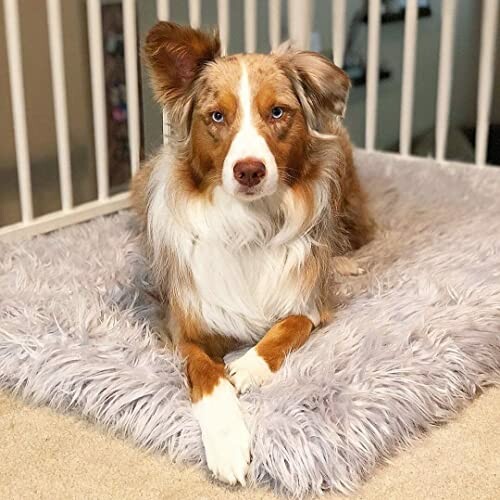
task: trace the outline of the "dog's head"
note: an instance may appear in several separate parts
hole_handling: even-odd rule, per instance
[[[178,139],[183,138],[190,182],[199,191],[209,190],[219,185],[228,193],[242,200],[251,201],[277,192],[281,187],[290,186],[314,174],[314,168],[305,161],[312,136],[318,132],[325,132],[334,115],[343,115],[350,85],[349,80],[345,73],[326,58],[316,53],[300,51],[285,47],[269,55],[240,55],[220,57],[220,42],[217,34],[210,34],[171,23],[161,22],[153,27],[146,40],[145,54],[150,70],[153,88],[157,99],[166,109]]]

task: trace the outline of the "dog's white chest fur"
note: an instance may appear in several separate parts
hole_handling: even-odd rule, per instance
[[[190,260],[190,265],[195,284],[197,298],[199,302],[201,315],[211,330],[249,342],[256,341],[277,321],[291,314],[311,314],[312,290],[306,290],[300,277],[299,267],[303,264],[311,249],[311,241],[305,236],[285,245],[261,247],[255,244],[235,250],[226,248],[222,243],[218,245],[211,241],[197,241],[193,248]]]
[[[281,227],[276,233],[276,217],[271,216],[274,209],[267,204],[252,205],[239,202],[219,188],[215,189],[212,203],[182,199],[173,199],[169,194],[175,192],[169,190],[170,177],[166,169],[157,168],[152,180],[151,202],[149,206],[149,230],[155,252],[159,252],[167,244],[175,255],[181,266],[187,268],[192,279],[187,283],[178,283],[177,295],[186,301],[186,306],[198,312],[201,319],[210,331],[235,338],[244,343],[254,343],[277,321],[294,314],[306,314],[316,325],[319,321],[319,315],[316,307],[317,291],[305,277],[304,268],[311,253],[314,242],[308,234],[299,231],[293,238],[286,235],[295,234],[294,226]]]

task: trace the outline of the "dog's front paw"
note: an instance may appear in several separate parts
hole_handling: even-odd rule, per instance
[[[238,423],[234,422],[230,425],[218,432],[208,435],[203,439],[207,462],[207,466],[217,479],[226,483],[233,484],[239,483],[245,487],[245,478],[248,470],[250,459],[250,438],[249,433],[244,423]]]
[[[210,395],[204,397],[193,405],[194,414],[200,424],[207,465],[216,478],[226,483],[233,484],[239,483],[244,486],[250,459],[250,435],[243,418],[235,392],[234,387],[224,378]]]
[[[226,368],[228,376],[238,392],[243,393],[253,387],[260,386],[270,378],[272,373],[266,361],[257,353],[255,347],[248,351],[240,358],[228,364]]]

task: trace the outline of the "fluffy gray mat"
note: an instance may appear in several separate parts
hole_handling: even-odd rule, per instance
[[[426,161],[404,161],[392,156],[357,154],[363,178],[382,229],[376,240],[356,254],[358,260],[369,272],[339,284],[342,304],[331,325],[317,332],[301,351],[294,353],[270,384],[241,398],[253,437],[251,483],[271,486],[276,492],[300,496],[328,489],[350,491],[372,472],[376,464],[434,424],[448,420],[484,386],[500,382],[500,171],[459,166],[433,167]],[[186,384],[179,359],[157,342],[158,314],[128,213],[121,213],[18,244],[0,243],[0,385],[33,402],[76,412],[130,438],[139,445],[191,463],[204,462],[199,429],[191,413]]]

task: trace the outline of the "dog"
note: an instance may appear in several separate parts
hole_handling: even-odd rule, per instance
[[[313,330],[330,319],[335,258],[347,274],[358,269],[350,264],[344,254],[361,246],[371,238],[374,226],[354,166],[350,139],[342,125],[350,84],[346,73],[318,53],[297,50],[286,44],[271,54],[244,54],[222,57],[219,36],[168,22],[159,22],[150,30],[145,42],[144,53],[156,99],[167,112],[173,129],[169,141],[156,156],[144,164],[131,182],[132,201],[140,220],[145,247],[164,308],[168,311],[168,329],[173,341],[185,361],[194,416],[199,423],[208,467],[220,481],[244,484],[249,465],[251,440],[236,395],[266,383],[281,366],[287,354],[305,344]],[[242,357],[224,365],[224,355],[243,346],[250,347]]]

